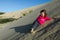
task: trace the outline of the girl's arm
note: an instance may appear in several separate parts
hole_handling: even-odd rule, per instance
[[[46,19],[46,21],[51,20],[52,20],[54,19],[47,16]]]

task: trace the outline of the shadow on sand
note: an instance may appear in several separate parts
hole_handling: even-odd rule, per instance
[[[30,33],[31,27],[32,29],[32,24],[28,24],[28,25],[19,26],[11,28],[9,29],[13,29],[17,32],[24,33]]]

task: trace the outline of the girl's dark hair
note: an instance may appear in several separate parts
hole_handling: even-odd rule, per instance
[[[41,16],[42,14],[41,13],[44,12],[45,14],[45,18],[47,14],[45,9],[41,10],[40,13]]]

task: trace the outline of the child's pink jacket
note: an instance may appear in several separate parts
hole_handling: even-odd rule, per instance
[[[43,24],[48,20],[49,20],[53,19],[48,17],[49,16],[43,17],[44,16],[39,16],[37,19],[38,22],[40,22],[38,23],[42,25]]]

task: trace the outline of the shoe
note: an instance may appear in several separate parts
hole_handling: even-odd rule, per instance
[[[33,28],[31,31],[31,34],[34,30]]]
[[[33,31],[32,34],[35,34],[36,32],[37,31]]]

